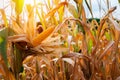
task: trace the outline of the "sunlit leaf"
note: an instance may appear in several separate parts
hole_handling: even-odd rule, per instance
[[[79,47],[77,45],[73,45],[74,51],[75,52],[79,52]]]
[[[21,14],[22,10],[23,12],[24,0],[13,0],[15,3],[15,8],[16,12],[18,15]]]
[[[62,6],[59,10],[58,8],[59,18],[60,22],[62,22],[64,15],[63,17],[64,13],[64,6]]]
[[[83,0],[74,0],[76,3],[81,4],[82,4]]]
[[[53,0],[53,2],[57,5],[58,4],[60,0]]]
[[[111,38],[111,37],[109,33],[110,32],[105,32],[105,35],[108,40],[112,39]]]
[[[87,22],[85,10],[83,5],[81,5],[82,7],[82,19],[85,24]]]
[[[113,24],[116,30],[120,31],[120,27],[118,23],[111,18],[108,19],[113,23]]]
[[[55,13],[59,8],[68,4],[67,2],[62,2],[60,3],[53,9],[49,12],[48,13],[45,17],[46,18],[50,16],[53,16]]]
[[[69,3],[68,5],[68,9],[71,14],[76,18],[78,18],[78,14],[77,10],[74,5],[73,5]]]
[[[0,12],[2,21],[0,25],[0,80],[4,75],[6,80],[24,80],[28,79],[33,80],[103,80],[101,79],[112,80],[119,79],[120,71],[119,67],[120,57],[119,53],[120,51],[119,47],[120,41],[120,22],[114,19],[114,14],[111,15],[112,12],[116,10],[117,6],[110,9],[109,3],[110,0],[104,1],[105,5],[108,9],[106,15],[102,18],[98,19],[98,21],[94,18],[86,19],[86,11],[83,7],[87,6],[88,10],[93,17],[95,17],[92,10],[95,6],[92,4],[92,0],[84,0],[83,4],[83,0],[43,0],[38,2],[38,0],[33,0],[34,3],[30,4],[24,4],[24,0],[11,0],[10,4],[11,8],[11,15],[6,17],[5,12],[6,6],[4,9],[0,9]],[[97,1],[99,6],[100,13],[103,7],[104,8],[101,4],[101,0]],[[6,62],[8,58],[8,66],[2,64],[2,62]],[[8,26],[9,23],[9,28],[2,26]],[[37,29],[43,29],[40,31]],[[6,57],[6,52],[7,54],[8,57]],[[74,3],[72,5],[71,1]],[[22,11],[24,13],[21,15]],[[15,77],[17,79],[14,79],[14,75]],[[26,6],[24,9],[24,5]],[[16,15],[14,15],[15,13],[16,11]],[[9,20],[8,22],[7,17]],[[104,13],[105,12],[103,8]],[[8,68],[9,65],[9,70]],[[119,1],[120,4],[120,0]]]
[[[42,58],[47,65],[50,65],[50,61],[47,57],[43,56],[42,57]]]
[[[2,18],[6,27],[8,26],[8,24],[5,12],[3,9],[0,9],[1,15],[2,13]]]
[[[33,8],[30,4],[26,4],[27,11],[30,13]]]
[[[93,43],[91,39],[88,41],[88,53],[91,53],[93,45]]]
[[[114,41],[112,41],[108,43],[105,47],[105,49],[101,54],[99,58],[100,61],[106,54],[108,50],[112,47],[113,47]]]
[[[74,61],[72,59],[68,58],[62,58],[62,60],[67,62],[73,66],[74,66]]]
[[[16,21],[12,21],[12,25],[13,23],[12,27],[14,28],[12,28],[15,32],[17,34],[22,34],[23,33],[23,29],[18,25]]]
[[[42,25],[44,31],[46,28],[46,23],[44,13],[43,9],[41,9],[41,13],[37,10],[36,9],[36,14],[37,14]]]
[[[99,38],[100,37],[103,26],[104,25],[106,20],[104,19],[103,18],[100,22],[100,24],[97,31],[97,37]]]
[[[51,0],[48,0],[47,3],[48,3],[48,7],[51,8],[50,1]]]

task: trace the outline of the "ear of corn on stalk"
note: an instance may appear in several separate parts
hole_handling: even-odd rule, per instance
[[[32,46],[37,46],[50,35],[53,31],[55,27],[50,27],[44,31],[36,36],[37,37],[33,38],[32,44],[34,45]]]

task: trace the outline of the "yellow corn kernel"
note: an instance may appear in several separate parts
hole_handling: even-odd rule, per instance
[[[44,31],[43,32],[39,34],[34,38],[33,39],[32,44],[33,42],[33,46],[37,46],[50,35],[53,31],[55,27],[50,27]]]

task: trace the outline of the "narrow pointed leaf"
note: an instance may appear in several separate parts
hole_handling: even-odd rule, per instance
[[[2,18],[6,27],[8,26],[8,24],[5,12],[3,9],[0,9],[1,15],[2,13]]]
[[[68,9],[71,14],[76,18],[78,18],[78,13],[76,7],[75,9],[75,5],[74,7],[73,5],[69,3],[68,5]]]
[[[15,8],[16,12],[18,15],[21,14],[21,13],[23,9],[24,4],[24,0],[13,0],[15,3]]]
[[[7,38],[8,34],[7,36],[8,30],[8,28],[4,28],[0,30],[0,53],[2,56],[7,66]]]
[[[59,8],[68,4],[67,2],[62,2],[59,4],[53,9],[49,12],[48,13],[45,17],[46,18],[50,17],[48,16],[53,16],[55,13]]]

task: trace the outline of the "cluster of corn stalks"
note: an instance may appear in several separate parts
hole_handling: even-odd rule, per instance
[[[12,11],[10,18],[8,19],[5,13],[4,9],[0,9],[0,14],[4,23],[0,25],[0,79],[7,80],[120,80],[120,21],[116,21],[112,15],[112,14],[116,9],[118,7],[109,8],[105,15],[98,21],[95,19],[89,20],[86,18],[86,14],[83,3],[83,0],[73,0],[74,4],[70,3],[69,0],[44,0],[44,3],[38,3],[34,0],[34,5],[28,4],[24,4],[24,0],[10,0]],[[91,8],[89,3],[85,0],[88,8],[92,16],[94,16]],[[106,1],[109,2],[109,0]]]

